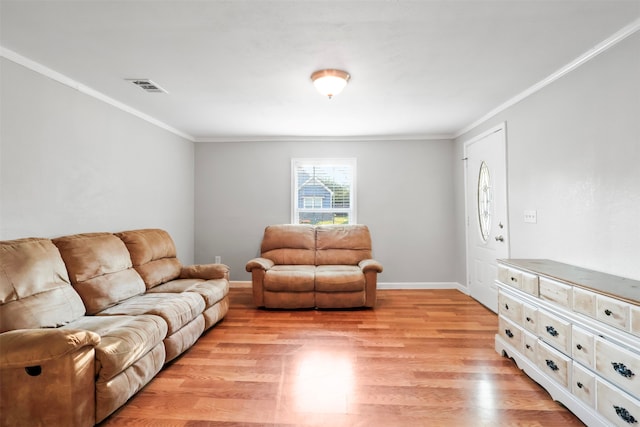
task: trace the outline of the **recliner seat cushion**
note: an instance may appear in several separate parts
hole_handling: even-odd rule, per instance
[[[140,315],[136,316],[89,316],[83,317],[63,327],[73,329],[84,329],[97,333],[101,338],[100,343],[95,347],[96,361],[96,374],[100,380],[105,381],[114,377],[132,365],[159,344],[161,344],[167,333],[167,324],[161,317],[150,315]]]
[[[149,293],[137,296],[121,302],[117,305],[97,313],[98,316],[128,315],[133,315],[152,314],[161,317],[166,322],[168,329],[167,335],[170,336],[189,323],[204,311],[205,307],[204,300],[199,294],[186,292],[181,294],[165,293]]]
[[[206,307],[211,307],[223,299],[228,294],[229,288],[229,282],[225,279],[214,279],[210,280],[194,279],[177,279],[162,284],[148,290],[148,293],[170,293],[191,292],[199,294],[205,301]]]
[[[364,291],[365,287],[365,276],[359,267],[346,265],[325,265],[316,267],[315,280],[315,289],[319,292],[347,292]]]
[[[276,265],[266,272],[264,278],[264,290],[274,292],[314,292],[315,266],[311,265]]]

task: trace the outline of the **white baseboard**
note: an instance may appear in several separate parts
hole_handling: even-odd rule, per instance
[[[377,288],[380,290],[409,290],[432,289],[456,289],[463,293],[468,294],[468,289],[459,283],[457,282],[379,282]],[[230,287],[235,288],[251,288],[251,281],[230,281]]]
[[[379,282],[377,288],[380,290],[390,290],[394,289],[403,290],[411,290],[452,289],[456,289],[468,295],[468,289],[457,282]]]
[[[233,288],[251,288],[252,286],[252,282],[250,281],[230,281],[230,287]]]

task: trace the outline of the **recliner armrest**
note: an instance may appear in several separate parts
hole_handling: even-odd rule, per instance
[[[183,266],[179,278],[184,279],[202,279],[204,280],[228,278],[230,269],[226,264],[199,264],[197,265]]]
[[[23,329],[10,331],[0,334],[0,347],[2,351],[0,355],[0,366],[4,369],[27,367],[34,367],[49,361],[59,359],[78,350],[83,347],[88,346],[95,347],[101,340],[100,336],[94,332],[78,329]]]
[[[378,273],[382,273],[383,269],[382,265],[377,261],[373,259],[366,259],[361,261],[360,261],[358,265],[364,273],[365,272],[370,271],[374,271]]]
[[[260,258],[255,258],[249,261],[246,265],[246,272],[250,272],[255,269],[269,270],[276,264],[272,260],[265,258],[258,257]]]

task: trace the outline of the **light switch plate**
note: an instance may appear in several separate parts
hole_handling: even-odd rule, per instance
[[[537,223],[537,211],[535,210],[525,210],[524,213],[524,222],[527,223]]]

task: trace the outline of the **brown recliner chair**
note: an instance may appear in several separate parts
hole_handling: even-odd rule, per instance
[[[377,274],[383,271],[381,264],[372,258],[372,247],[369,229],[364,225],[285,225],[266,226],[261,246],[261,256],[249,261],[246,266],[246,270],[252,273],[253,296],[256,306],[270,308],[341,308],[374,307],[376,302]]]

